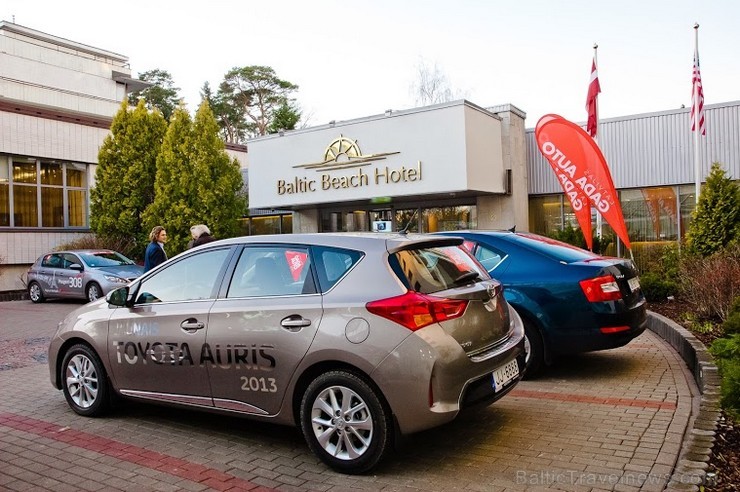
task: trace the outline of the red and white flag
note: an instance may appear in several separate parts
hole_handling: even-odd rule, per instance
[[[691,121],[691,131],[698,131],[702,135],[706,135],[705,119],[704,112],[704,98],[700,70],[698,50],[695,51],[692,80],[692,102],[690,115]]]
[[[595,57],[593,61],[587,97],[586,106],[588,115],[587,126],[587,131],[592,138],[595,138],[597,134],[598,119],[597,104],[597,95],[601,92]]]

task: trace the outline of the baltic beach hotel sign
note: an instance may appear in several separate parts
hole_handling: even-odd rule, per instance
[[[264,137],[248,141],[248,155],[250,208],[275,208],[296,207],[385,197],[451,193],[472,190],[495,193],[503,192],[501,178],[502,168],[500,122],[497,117],[464,101],[383,115]]]

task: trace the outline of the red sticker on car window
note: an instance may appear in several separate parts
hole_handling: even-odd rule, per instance
[[[302,270],[307,260],[307,253],[303,252],[295,251],[286,251],[285,254],[290,270],[293,280],[296,281],[300,278]]]

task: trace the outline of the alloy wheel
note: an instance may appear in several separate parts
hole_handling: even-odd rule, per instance
[[[349,388],[341,386],[330,386],[319,393],[313,403],[311,413],[311,421],[314,435],[321,446],[329,455],[341,460],[353,460],[363,455],[368,449],[372,442],[374,429],[370,410],[366,402],[354,391]]]
[[[65,373],[67,391],[73,402],[82,409],[86,409],[90,407],[95,403],[98,396],[98,375],[95,366],[91,360],[83,354],[77,354],[68,361]]]

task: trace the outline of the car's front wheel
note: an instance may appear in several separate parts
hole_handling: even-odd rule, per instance
[[[45,297],[42,290],[40,286],[37,282],[31,282],[28,287],[28,291],[30,299],[34,303],[40,303],[45,301]]]
[[[96,300],[102,296],[102,289],[96,282],[92,282],[88,284],[86,292],[88,301],[92,302]]]
[[[95,352],[88,345],[78,344],[73,346],[66,352],[62,364],[62,371],[63,391],[66,399],[71,408],[77,413],[84,416],[98,416],[104,414],[110,407],[108,378],[104,366]]]
[[[316,378],[307,388],[302,399],[300,414],[301,427],[305,438],[312,451],[328,465],[338,471],[346,473],[364,473],[373,468],[383,457],[390,446],[393,428],[390,412],[384,404],[381,395],[363,379],[352,373],[344,371],[331,371]]]

